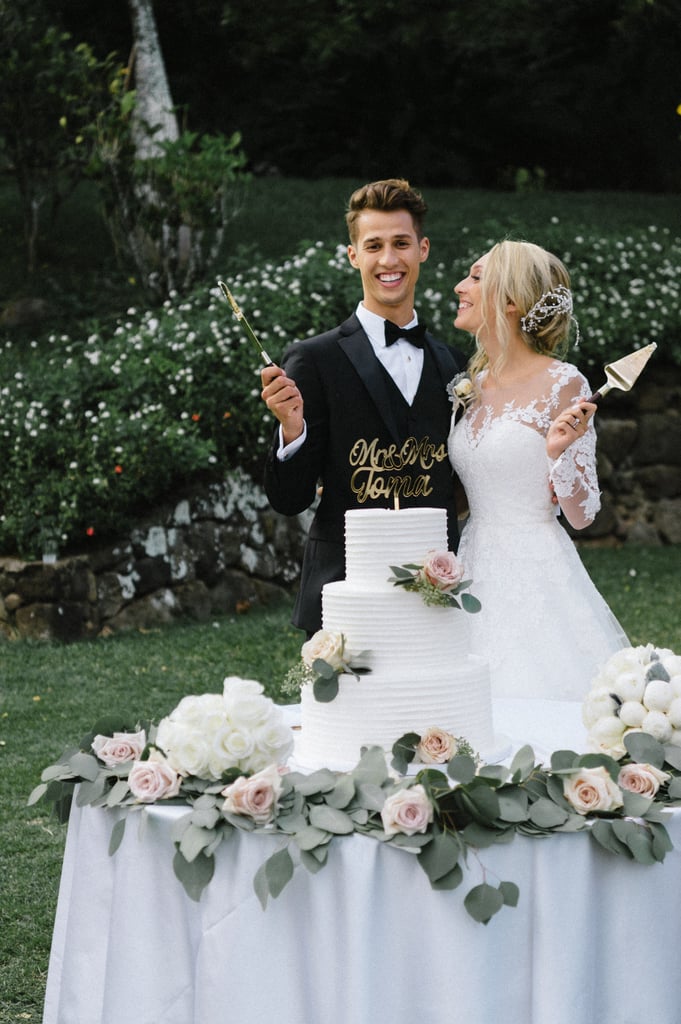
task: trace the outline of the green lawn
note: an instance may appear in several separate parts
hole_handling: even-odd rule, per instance
[[[288,624],[289,607],[275,612],[254,612],[241,617],[220,619],[204,625],[179,625],[162,630],[127,634],[75,645],[0,644],[0,872],[2,891],[0,933],[0,1024],[40,1020],[65,832],[39,805],[28,808],[25,799],[39,780],[41,770],[105,714],[123,712],[156,720],[170,711],[184,694],[218,691],[226,674],[259,679],[275,699],[282,697],[279,685],[288,668],[297,661],[302,635]],[[635,644],[650,642],[681,652],[681,548],[634,548],[586,548],[581,551],[585,564]]]

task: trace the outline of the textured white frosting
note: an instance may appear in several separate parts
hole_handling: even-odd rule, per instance
[[[469,655],[468,614],[461,609],[425,606],[421,596],[389,583],[390,566],[422,562],[430,550],[447,550],[446,511],[439,509],[381,510],[371,509],[346,512],[346,580],[325,585],[322,597],[324,629],[343,633],[350,663],[372,669],[368,674],[341,676],[338,696],[330,703],[317,703],[309,685],[302,692],[302,729],[296,747],[296,759],[303,767],[352,767],[359,759],[362,746],[379,745],[390,751],[394,742],[408,731],[422,732],[436,725],[459,737],[463,736],[481,753],[492,748],[494,742],[489,675],[486,660]]]

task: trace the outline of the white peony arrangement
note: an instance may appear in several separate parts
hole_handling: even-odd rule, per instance
[[[625,648],[611,656],[594,679],[582,707],[582,718],[587,731],[588,749],[618,758],[625,754],[624,737],[633,732],[647,733],[663,744],[681,746],[681,657],[668,649],[659,648],[649,645]]]

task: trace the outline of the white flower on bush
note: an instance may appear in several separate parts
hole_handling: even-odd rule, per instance
[[[153,750],[146,761],[135,761],[132,766],[128,778],[128,785],[133,796],[141,802],[151,803],[158,800],[172,798],[179,794],[181,783],[181,776],[173,770],[167,760],[159,751]]]
[[[429,727],[422,735],[416,750],[416,759],[423,763],[429,763],[440,764],[448,762],[457,752],[457,742],[455,737],[439,727]]]
[[[584,815],[596,812],[608,812],[622,806],[623,802],[621,791],[603,765],[592,768],[584,768],[564,779],[563,788],[565,797],[578,813]]]
[[[209,694],[185,697],[171,713],[159,723],[155,742],[163,751],[173,769],[182,775],[217,780],[231,767],[250,772],[259,770],[272,763],[284,763],[293,749],[292,733],[284,723],[282,710],[264,695],[262,685],[254,680],[244,680],[237,677],[226,677],[222,694]]]
[[[272,820],[282,787],[281,773],[276,765],[270,765],[248,778],[241,776],[221,792],[226,798],[222,809],[224,813],[232,813],[247,816],[258,824],[265,824]]]
[[[343,634],[321,629],[301,646],[301,656],[303,661],[308,668],[312,668],[315,660],[323,660],[333,669],[340,671],[344,665],[344,651],[345,643]]]
[[[105,764],[110,767],[139,759],[146,745],[146,734],[143,729],[135,733],[121,732],[114,732],[112,737],[97,734],[92,741],[92,749],[96,756]]]
[[[385,834],[389,836],[401,833],[408,835],[425,832],[433,819],[433,807],[423,786],[419,784],[406,789],[398,790],[387,797],[381,812],[381,817]]]
[[[464,577],[464,568],[452,551],[430,551],[427,556],[420,571],[429,583],[445,594],[455,589]]]
[[[618,782],[620,789],[625,789],[652,799],[657,793],[661,785],[670,778],[670,774],[659,769],[647,763],[633,763],[622,767],[619,773]]]

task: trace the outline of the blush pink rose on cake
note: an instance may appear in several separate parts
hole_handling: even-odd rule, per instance
[[[464,568],[452,551],[435,551],[428,554],[423,564],[421,572],[427,581],[433,586],[445,593],[452,591],[460,584],[464,576]]]

